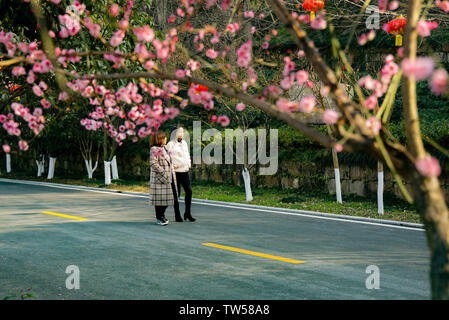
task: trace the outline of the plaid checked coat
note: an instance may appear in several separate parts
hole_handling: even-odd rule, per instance
[[[153,146],[150,151],[150,164],[151,168],[150,181],[150,194],[149,192],[150,205],[161,206],[169,206],[174,205],[174,196],[176,196],[178,192],[174,195],[171,184],[173,180],[176,191],[177,187],[176,177],[171,159],[165,147],[161,147]]]

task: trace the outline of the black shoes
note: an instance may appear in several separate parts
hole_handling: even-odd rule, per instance
[[[185,213],[184,216],[184,220],[188,220],[188,221],[192,222],[196,221],[196,219],[192,217],[190,213],[189,214]]]
[[[175,221],[178,222],[182,222],[185,220],[189,220],[187,221],[193,222],[197,220],[190,215],[192,214],[184,214],[184,220],[182,219],[180,215],[175,215]],[[161,219],[157,219],[156,223],[159,225],[164,226],[168,224],[169,222],[169,220],[164,217],[159,218]]]
[[[169,222],[169,220],[164,217],[161,217],[159,220],[158,218],[156,223],[159,225],[164,226],[168,224]]]

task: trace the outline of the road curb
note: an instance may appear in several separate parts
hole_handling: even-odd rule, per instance
[[[192,203],[206,203],[211,204],[232,206],[244,208],[259,209],[270,210],[276,212],[287,212],[313,216],[330,217],[345,220],[361,221],[375,223],[398,226],[411,227],[409,228],[423,229],[425,225],[416,223],[397,221],[363,217],[351,216],[339,214],[324,213],[320,212],[295,209],[284,208],[264,206],[240,203],[221,201],[192,198]],[[109,193],[116,193],[140,196],[148,196],[148,193],[116,190],[112,189],[107,189],[95,187],[91,187],[54,183],[46,182],[23,180],[0,178],[0,182],[7,182],[48,186],[57,186],[63,188],[69,188],[73,189],[99,191]],[[184,199],[182,196],[180,199]]]

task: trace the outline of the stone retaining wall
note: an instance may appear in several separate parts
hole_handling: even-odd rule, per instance
[[[277,175],[268,176],[258,175],[258,165],[250,169],[252,186],[261,187],[279,187],[283,189],[293,189],[316,190],[322,192],[335,193],[334,168],[323,166],[312,163],[303,163],[296,161],[281,160]],[[371,167],[352,165],[341,165],[340,172],[342,193],[364,196],[377,193],[377,167]],[[202,164],[193,166],[191,173],[192,180],[203,181],[213,181],[238,185],[243,185],[243,180],[241,175],[242,165],[208,165]],[[125,179],[149,179],[150,170],[148,161],[137,155],[119,154],[118,159],[119,177]],[[57,158],[55,173],[56,177],[66,176],[87,177],[86,167],[80,155],[75,155]],[[25,172],[33,174],[37,173],[37,167],[31,153],[12,154],[12,172]],[[400,191],[394,179],[389,171],[385,168],[385,192],[391,192],[402,198]],[[444,171],[440,178],[445,197],[449,203],[449,175]],[[101,161],[93,177],[100,179],[104,179],[104,169]],[[5,158],[3,155],[0,159],[0,172],[5,172]],[[44,168],[48,169],[48,157]]]

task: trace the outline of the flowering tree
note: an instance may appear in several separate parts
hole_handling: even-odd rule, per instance
[[[153,133],[166,121],[174,118],[189,104],[202,105],[224,128],[230,121],[226,115],[214,113],[214,99],[224,97],[236,103],[237,111],[245,105],[251,105],[279,119],[336,152],[366,152],[386,164],[394,175],[406,199],[414,203],[425,225],[431,254],[432,294],[434,298],[449,299],[449,230],[448,211],[438,179],[441,171],[438,161],[426,152],[420,133],[415,82],[429,79],[430,89],[437,95],[448,94],[448,73],[432,57],[417,57],[418,37],[427,37],[436,24],[425,20],[429,9],[435,5],[445,12],[449,11],[449,1],[428,1],[424,8],[421,0],[411,0],[403,2],[379,0],[379,11],[402,10],[407,19],[404,36],[404,47],[387,57],[377,79],[367,76],[352,82],[357,76],[349,63],[344,50],[334,35],[335,29],[324,10],[317,12],[313,20],[308,13],[300,12],[298,1],[266,0],[254,12],[244,5],[248,2],[236,0],[180,0],[177,9],[167,18],[167,32],[153,29],[146,21],[147,1],[117,1],[106,6],[100,1],[23,0],[30,3],[38,24],[41,41],[25,42],[8,30],[0,31],[0,42],[4,44],[0,65],[10,70],[13,77],[24,78],[41,105],[32,110],[18,102],[8,105],[6,110],[0,110],[0,122],[5,130],[17,139],[21,151],[29,147],[19,127],[18,117],[37,135],[41,130],[46,110],[71,105],[80,97],[89,100],[92,110],[81,123],[88,130],[103,130],[119,146],[127,140],[135,142]],[[280,79],[265,87],[259,86],[260,66],[270,67],[270,41],[279,34],[266,21],[273,21],[288,34],[299,50],[283,57]],[[307,82],[307,70],[297,69],[298,59],[305,58],[321,82],[321,96],[332,98],[337,110],[322,110],[313,95],[303,97],[301,101],[291,101],[285,93],[292,85]],[[401,145],[393,136],[386,125],[401,77],[403,105],[407,145]],[[335,56],[344,66],[344,72],[337,66],[334,71],[321,55],[308,35],[311,30],[314,34],[328,32]],[[199,25],[194,18],[216,8],[229,13],[229,19],[222,26],[206,23]],[[323,121],[329,125],[331,135],[325,135],[306,124],[301,116],[313,111],[322,113]],[[372,31],[357,38],[361,46],[377,34]],[[354,88],[355,96],[349,97],[343,87],[348,84]],[[206,86],[209,90],[198,93],[192,84]],[[363,13],[371,1],[367,0],[356,9]],[[73,47],[73,40],[93,37],[93,42],[80,41]],[[237,41],[233,38],[243,29],[249,31]],[[10,152],[11,145],[3,145],[4,152]],[[409,182],[410,189],[405,188],[403,180]],[[85,68],[90,63],[94,63],[96,68]],[[189,39],[190,47],[185,47],[185,39]],[[213,73],[213,79],[204,75]]]

